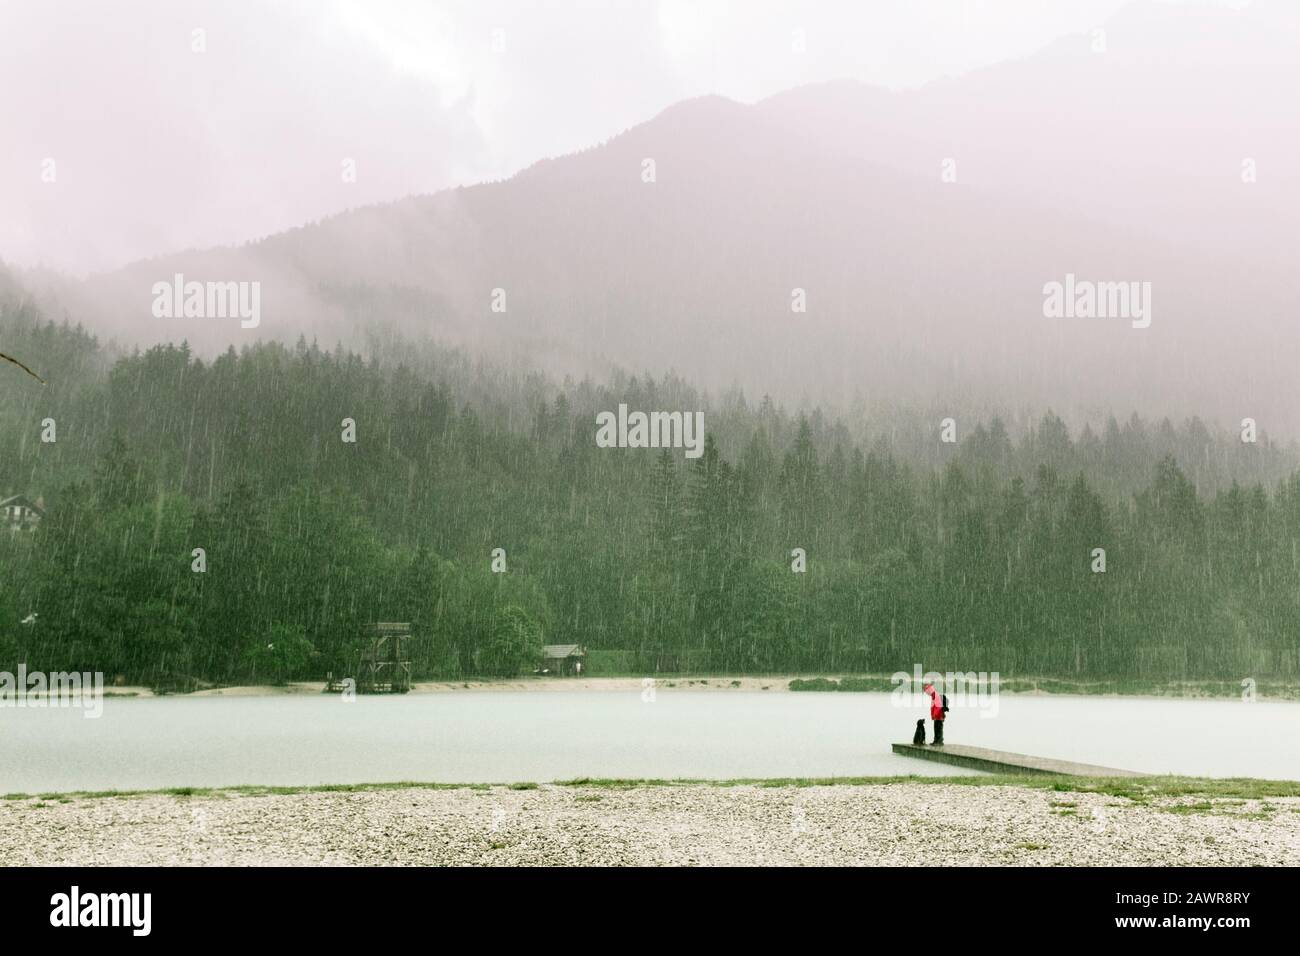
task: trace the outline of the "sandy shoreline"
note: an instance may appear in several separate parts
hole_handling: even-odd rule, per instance
[[[412,685],[411,694],[471,692],[480,693],[509,692],[643,692],[648,677],[550,677],[530,676],[513,679],[441,681],[420,681]],[[148,687],[138,685],[105,687],[104,697],[132,698],[173,697],[222,697],[318,695],[325,692],[325,682],[293,682],[285,685],[259,685],[215,687],[184,693],[160,694]],[[661,676],[653,678],[656,691],[711,691],[728,690],[788,693],[790,681],[815,679],[809,675],[779,675],[765,677],[743,676]],[[1036,689],[1017,689],[1003,685],[999,692],[1016,696],[1084,697],[1091,699],[1231,699],[1235,695],[1218,695],[1199,692],[1197,683],[1170,684],[1171,693],[1090,693]],[[1282,701],[1296,699],[1300,692],[1290,687],[1283,693],[1258,698]],[[889,675],[832,675],[816,675],[832,680],[864,676],[887,680]],[[815,691],[797,691],[801,693],[819,693]]]
[[[1300,796],[1244,800],[1161,797],[1139,802],[1112,795],[1010,786],[966,787],[920,782],[882,785],[788,786],[640,786],[621,789],[568,785],[442,789],[405,788],[342,792],[316,791],[282,794],[220,792],[198,796],[147,794],[123,797],[31,798],[0,802],[0,865],[922,865],[938,856],[951,866],[1036,865],[1300,865]]]
[[[410,694],[465,692],[552,692],[599,691],[642,692],[645,678],[635,677],[528,677],[500,680],[438,681],[414,682]],[[259,685],[216,687],[184,693],[160,694],[147,687],[134,685],[105,688],[105,697],[206,697],[287,696],[323,694],[326,686],[324,682],[294,682],[284,685]],[[654,686],[659,690],[732,690],[788,692],[791,676],[769,677],[673,677],[658,677]]]

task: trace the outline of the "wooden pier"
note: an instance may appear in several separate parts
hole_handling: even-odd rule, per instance
[[[893,743],[893,753],[994,773],[1028,775],[1083,776],[1098,777],[1136,777],[1144,775],[1132,771],[956,744],[938,747],[917,745],[908,743]]]

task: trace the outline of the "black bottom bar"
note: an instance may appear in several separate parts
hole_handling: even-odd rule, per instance
[[[1103,936],[1187,940],[1191,935],[1228,945],[1262,931],[1269,937],[1293,925],[1297,871],[1285,869],[961,868],[937,859],[935,867],[900,869],[621,869],[70,869],[6,870],[0,878],[0,907],[7,941],[75,935],[80,943],[109,939],[204,943],[241,939],[257,945],[372,941],[370,945],[396,944],[410,934],[474,932],[502,936],[554,935],[592,940],[598,928],[613,933],[608,942],[693,929],[724,934],[729,943],[793,931],[847,933],[873,939],[897,930],[906,939],[933,929],[943,939],[985,940],[1081,940]],[[117,922],[116,926],[71,926],[74,922]]]

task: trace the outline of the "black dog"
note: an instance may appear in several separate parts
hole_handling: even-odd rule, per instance
[[[919,746],[926,744],[926,736],[925,723],[924,719],[918,719],[916,723],[916,727],[912,743]]]

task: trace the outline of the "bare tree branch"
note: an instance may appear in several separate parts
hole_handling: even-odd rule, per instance
[[[0,358],[18,366],[30,375],[35,378],[44,385],[48,383],[20,361],[4,353],[0,352]]]

